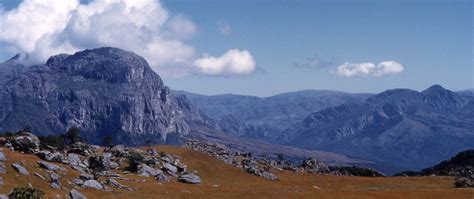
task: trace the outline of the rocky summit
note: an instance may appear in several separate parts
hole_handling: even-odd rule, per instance
[[[139,145],[145,142],[166,143],[176,142],[190,131],[189,121],[201,121],[202,119],[197,110],[182,96],[178,98],[171,96],[169,88],[165,86],[159,76],[154,72],[143,58],[133,53],[118,49],[106,47],[78,52],[72,55],[62,54],[49,58],[45,64],[33,66],[16,73],[0,73],[0,79],[6,80],[0,83],[0,131],[16,131],[25,127],[30,127],[36,134],[43,135],[60,133],[71,127],[80,128],[88,140],[97,143],[101,142],[104,137],[111,136],[118,142],[130,145]],[[0,65],[0,68],[12,67],[13,61]]]

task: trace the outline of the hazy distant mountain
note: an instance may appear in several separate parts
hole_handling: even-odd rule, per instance
[[[0,131],[15,131],[29,125],[36,134],[63,133],[68,128],[74,126],[80,128],[89,140],[100,144],[102,138],[108,135],[113,136],[116,141],[127,144],[142,144],[146,142],[172,142],[174,138],[186,135],[190,130],[190,124],[186,120],[205,123],[196,108],[189,103],[186,98],[171,96],[169,88],[165,86],[159,76],[151,69],[143,58],[133,53],[114,48],[98,48],[100,49],[87,50],[70,55],[63,54],[51,57],[46,64],[32,67],[13,76],[11,72],[17,65],[14,58],[1,65],[4,81],[0,87]]]
[[[474,89],[467,89],[458,91],[456,92],[462,95],[465,95],[474,96]]]
[[[280,143],[307,149],[322,149],[379,162],[379,169],[386,171],[397,171],[409,169],[419,169],[433,164],[450,157],[460,151],[474,147],[474,97],[458,94],[435,85],[422,92],[405,89],[388,90],[359,103],[347,103],[336,107],[328,108],[310,115],[300,122],[285,130],[283,134],[279,139]]]
[[[272,142],[275,138],[279,137],[281,132],[295,123],[301,121],[311,113],[330,107],[349,102],[360,102],[367,98],[371,94],[355,94],[333,91],[304,90],[295,92],[285,93],[269,97],[260,97],[228,94],[209,96],[196,94],[180,91],[172,91],[178,95],[182,94],[186,95],[192,102],[198,106],[201,111],[212,119],[216,120],[222,130],[230,134],[241,137],[259,139]]]

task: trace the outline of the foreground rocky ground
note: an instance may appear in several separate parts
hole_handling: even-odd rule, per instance
[[[454,189],[454,178],[450,177],[359,177],[344,175],[340,176],[323,163],[310,159],[298,166],[287,164],[282,161],[272,161],[255,158],[248,154],[234,153],[217,144],[192,141],[187,146],[193,149],[165,146],[136,148],[130,149],[119,146],[110,149],[106,149],[78,143],[70,145],[64,151],[37,149],[34,138],[25,133],[21,144],[10,141],[11,148],[0,147],[0,176],[3,183],[0,187],[0,194],[8,194],[14,187],[29,186],[41,189],[46,193],[45,198],[80,198],[81,195],[88,198],[240,198],[244,196],[248,198],[470,198],[474,197],[474,189]],[[265,176],[270,174],[278,179],[269,180]],[[136,159],[135,169],[129,167]],[[264,172],[270,173],[265,175],[257,175]]]

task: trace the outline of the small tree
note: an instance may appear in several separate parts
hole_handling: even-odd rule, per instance
[[[50,134],[45,137],[44,136],[40,136],[38,137],[40,140],[43,147],[49,146],[54,147],[60,150],[64,149],[65,145],[65,138],[64,134],[58,135],[54,135]]]
[[[69,129],[65,135],[65,137],[68,143],[81,142],[82,140],[81,136],[80,135],[80,130],[78,128],[74,127],[73,127]]]
[[[114,146],[114,142],[112,137],[110,136],[106,136],[105,138],[104,136],[103,143],[105,147],[109,147],[110,148]]]

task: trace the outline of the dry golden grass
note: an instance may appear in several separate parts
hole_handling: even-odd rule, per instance
[[[167,183],[158,183],[152,178],[139,177],[135,175],[125,175],[129,180],[120,182],[135,189],[134,191],[116,190],[110,193],[88,189],[75,188],[90,198],[131,198],[135,199],[146,198],[273,198],[369,198],[382,198],[386,199],[395,198],[461,198],[474,199],[474,189],[453,189],[453,178],[447,177],[418,177],[414,178],[398,177],[375,178],[315,175],[303,173],[275,172],[281,179],[277,181],[270,181],[244,173],[240,170],[208,156],[188,149],[166,146],[157,146],[157,150],[181,156],[183,161],[190,170],[196,170],[204,183],[199,185],[193,185],[181,183],[174,181]],[[73,186],[66,182],[78,177],[78,173],[69,169],[61,178],[64,189],[60,190],[51,189],[49,183],[45,182],[34,176],[22,176],[18,174],[11,168],[10,163],[24,161],[28,170],[32,173],[36,171],[46,176],[47,172],[37,166],[36,161],[40,160],[36,156],[3,150],[9,159],[6,163],[8,173],[3,175],[5,185],[0,187],[0,193],[8,193],[14,186],[25,185],[29,182],[34,186],[44,190],[47,198],[55,198],[59,195],[63,198]],[[144,182],[138,182],[134,180],[147,180]]]

